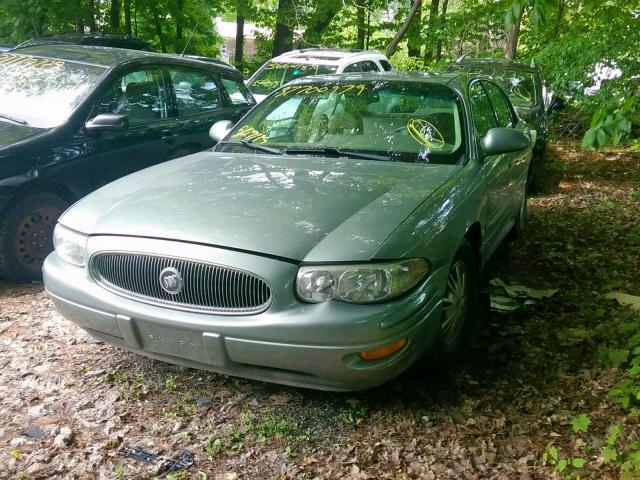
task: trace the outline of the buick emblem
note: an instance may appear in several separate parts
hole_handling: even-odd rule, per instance
[[[167,267],[161,271],[159,278],[161,288],[168,293],[172,295],[176,295],[180,293],[183,287],[183,280],[181,275],[179,271],[172,267]]]

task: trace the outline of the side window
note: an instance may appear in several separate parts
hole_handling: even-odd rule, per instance
[[[371,61],[363,61],[361,62],[360,63],[360,71],[365,72],[375,72],[379,71],[379,69],[375,62]]]
[[[160,69],[146,69],[132,72],[125,75],[114,82],[105,95],[103,95],[94,107],[93,116],[103,113],[113,113],[127,116],[130,124],[143,123],[167,118],[168,114],[165,81]]]
[[[227,93],[230,100],[233,105],[250,105],[254,104],[254,100],[249,91],[243,83],[232,79],[225,78],[221,78],[222,83]]]
[[[384,59],[380,59],[379,61],[385,72],[386,71],[390,71],[392,70],[392,66],[389,61],[388,61]]]
[[[215,109],[220,106],[220,99],[218,87],[212,74],[205,74],[185,69],[175,69],[171,68],[169,71],[175,93],[178,112],[179,117]]]
[[[360,62],[356,62],[358,63],[354,63],[347,66],[343,69],[343,73],[360,72]]]
[[[472,109],[473,122],[479,137],[484,137],[489,130],[497,126],[495,114],[491,104],[480,82],[475,82],[470,88],[470,101]]]
[[[499,87],[492,83],[488,82],[483,82],[486,91],[496,112],[498,119],[498,123],[500,127],[512,127],[515,123],[512,112],[509,106],[508,101],[504,93],[500,89]]]

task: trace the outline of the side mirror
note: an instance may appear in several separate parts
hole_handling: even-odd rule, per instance
[[[565,101],[561,98],[557,96],[553,95],[546,112],[548,114],[556,110],[562,110],[565,106]]]
[[[231,130],[234,124],[234,123],[228,120],[220,120],[212,125],[209,131],[209,136],[216,142],[218,142],[224,138]]]
[[[497,127],[489,130],[483,138],[481,142],[483,152],[485,156],[495,155],[519,151],[523,150],[530,147],[531,141],[529,137],[518,130],[507,128]]]
[[[85,124],[85,132],[91,132],[120,131],[125,130],[129,127],[129,122],[127,116],[118,114],[108,113],[100,114],[89,120]]]

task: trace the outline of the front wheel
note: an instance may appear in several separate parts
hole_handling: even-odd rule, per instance
[[[53,249],[53,230],[58,218],[67,206],[66,202],[58,196],[47,193],[37,193],[19,199],[6,209],[0,220],[0,277],[10,280],[25,282],[38,280],[42,278],[42,265],[46,257]]]
[[[474,255],[470,243],[465,239],[455,255],[449,271],[446,288],[443,299],[443,313],[439,332],[434,347],[433,355],[439,364],[452,362],[463,347],[471,320],[476,290],[476,272]]]

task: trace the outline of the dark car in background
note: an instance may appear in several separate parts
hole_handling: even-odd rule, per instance
[[[547,115],[555,104],[547,91],[542,73],[539,66],[492,58],[477,58],[461,57],[453,65],[449,66],[448,71],[463,71],[475,74],[486,74],[498,82],[510,99],[518,114],[536,133],[536,140],[534,146],[534,160],[531,165],[528,184],[531,191],[537,189],[540,162],[548,143]]]
[[[208,133],[212,124],[220,120],[237,121],[256,103],[245,86],[241,73],[234,68],[220,63],[133,50],[73,45],[40,45],[20,48],[0,55],[0,278],[28,281],[41,278],[41,263],[53,248],[52,231],[58,216],[74,201],[110,181],[152,165],[208,148],[214,145]]]

